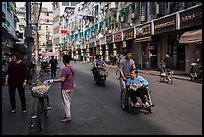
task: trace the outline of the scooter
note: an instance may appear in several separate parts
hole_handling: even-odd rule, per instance
[[[160,79],[160,82],[164,82],[166,78],[167,81],[168,79],[168,83],[171,84],[172,84],[173,80],[172,73],[173,73],[170,69],[166,69],[164,63],[160,63],[161,65],[160,77],[159,75]]]
[[[198,81],[198,80],[202,81],[202,66],[199,66],[198,70],[196,70],[196,66],[198,65],[199,59],[199,57],[196,61],[196,62],[191,63],[190,66],[191,66],[190,73],[190,77],[191,81]]]
[[[94,78],[95,81],[97,85],[102,86],[103,86],[104,88],[107,75],[107,72],[105,68],[100,68],[96,67],[98,68],[94,68],[95,70],[92,69],[92,71],[94,71],[96,72],[93,72]]]

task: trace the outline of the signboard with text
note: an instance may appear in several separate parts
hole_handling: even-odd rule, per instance
[[[133,28],[123,31],[123,40],[127,40],[135,38],[134,37],[134,28]]]
[[[115,33],[113,36],[114,36],[114,42],[118,42],[122,41],[122,33],[120,32],[119,33]]]
[[[202,25],[202,6],[202,5],[195,8],[181,12],[180,15],[180,27],[181,29],[194,26]]]
[[[111,35],[107,36],[106,37],[106,42],[107,44],[111,44],[113,41],[113,36]]]
[[[151,23],[150,23],[136,27],[136,38],[140,38],[150,36],[151,34]]]
[[[155,21],[153,22],[154,24],[154,34],[164,33],[167,32],[176,30],[176,14],[166,17],[163,18]]]

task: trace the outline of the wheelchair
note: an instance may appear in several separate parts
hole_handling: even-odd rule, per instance
[[[121,96],[120,98],[122,110],[129,112],[136,112],[138,113],[142,111],[140,110],[146,110],[145,114],[146,113],[152,113],[152,107],[154,107],[155,106],[152,100],[150,92],[151,94],[151,92],[152,91],[148,90],[148,86],[142,87],[147,89],[146,90],[146,91],[145,95],[146,99],[149,103],[150,105],[149,107],[145,107],[145,104],[141,103],[141,98],[140,100],[139,96],[137,96],[138,100],[142,105],[139,106],[141,107],[136,107],[134,106],[132,101],[131,98],[131,97],[128,91],[129,91],[128,87],[126,86],[125,88],[121,88]]]

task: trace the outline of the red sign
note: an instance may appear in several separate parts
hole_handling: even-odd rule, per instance
[[[61,34],[67,34],[68,32],[68,30],[61,30]]]
[[[114,42],[118,42],[122,41],[122,33],[120,31],[119,33],[115,33],[114,36]]]

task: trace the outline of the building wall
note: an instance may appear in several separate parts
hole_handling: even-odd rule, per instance
[[[45,52],[47,48],[47,41],[52,39],[53,31],[53,12],[51,11],[45,11],[47,10],[41,12],[39,23],[40,21],[39,25],[39,29],[40,28],[38,32],[39,32],[39,39],[40,43],[39,44],[39,48],[43,49],[41,51],[41,52]],[[46,36],[47,34],[47,38]]]

